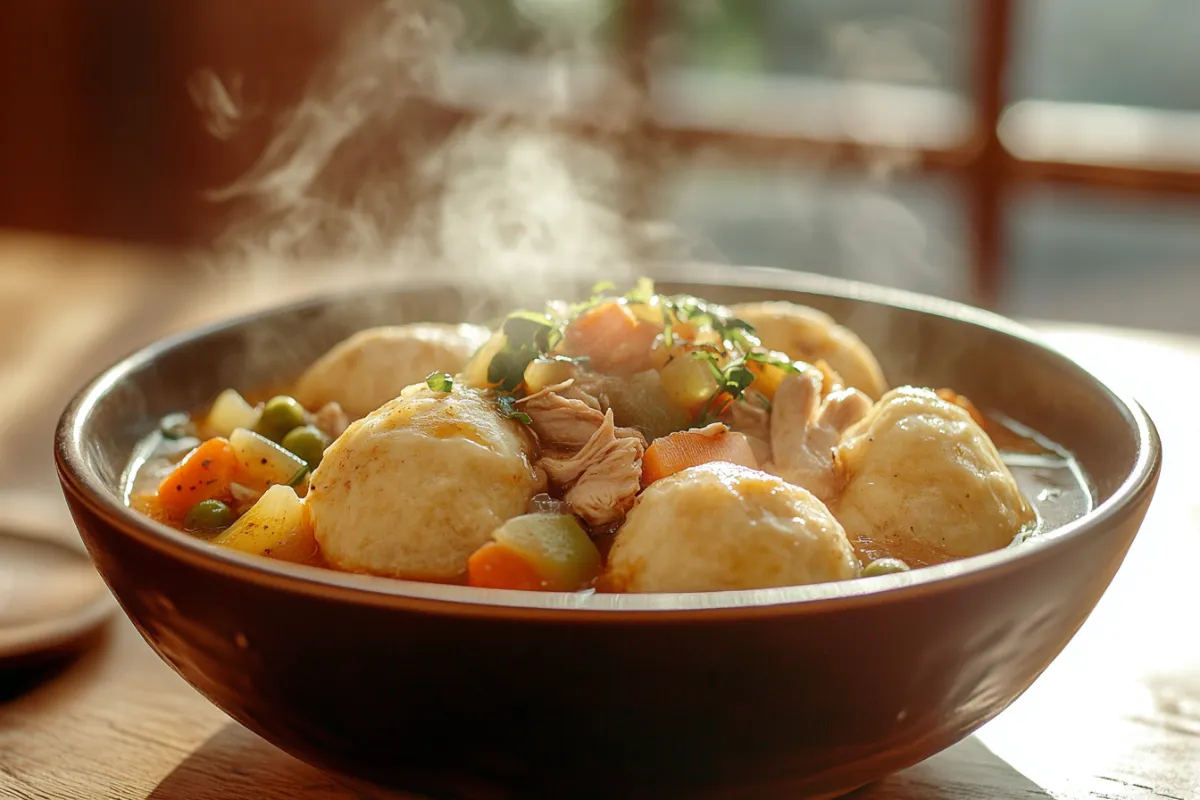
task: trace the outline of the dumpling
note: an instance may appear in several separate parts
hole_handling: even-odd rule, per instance
[[[415,323],[401,326],[376,327],[359,332],[337,345],[308,368],[294,387],[294,397],[308,408],[318,408],[335,401],[352,417],[360,418],[398,396],[405,387],[423,380],[432,372],[456,373],[465,365],[475,350],[487,340],[491,332],[479,326],[464,324]]]
[[[356,422],[328,448],[313,476],[306,502],[322,555],[334,566],[346,570],[417,579],[448,580],[464,574],[468,557],[488,540],[492,532],[509,519],[525,512],[532,497],[545,488],[544,475],[531,464],[530,444],[520,424],[502,417],[492,402],[476,391],[455,385],[450,393],[438,393],[419,383],[404,390],[401,396]]]
[[[727,463],[710,463],[685,470],[651,484],[639,498],[616,537],[610,555],[605,584],[620,592],[694,592],[749,589],[828,582],[858,577],[860,565],[841,525],[823,504],[810,493],[767,473]]]
[[[835,467],[844,482],[840,497],[830,506],[860,550],[874,543],[889,546],[892,553],[916,552],[918,561],[946,560],[939,556],[964,557],[1004,548],[1035,516],[993,443],[965,409],[946,401],[930,390],[905,387],[888,392],[861,421],[847,430],[834,450]],[[933,559],[920,556],[931,552]]]
[[[872,352],[853,331],[836,323],[833,318],[815,309],[784,301],[770,301],[735,305],[731,309],[735,315],[753,325],[764,347],[786,353],[793,359],[812,363],[823,360],[844,379],[847,386],[858,389],[876,400],[888,389],[881,367]]]

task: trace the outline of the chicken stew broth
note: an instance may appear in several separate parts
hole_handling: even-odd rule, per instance
[[[171,414],[136,448],[125,475],[125,500],[133,509],[204,540],[260,556],[390,577],[533,591],[687,592],[747,589],[837,581],[918,568],[1012,546],[1088,513],[1094,498],[1072,454],[1009,419],[984,413],[952,387],[891,386],[874,355],[854,333],[815,309],[781,301],[721,307],[695,297],[662,295],[645,279],[624,294],[602,285],[585,301],[511,313],[497,328],[426,323],[367,329],[345,340],[312,364],[289,391],[251,403],[233,386],[196,414]]]

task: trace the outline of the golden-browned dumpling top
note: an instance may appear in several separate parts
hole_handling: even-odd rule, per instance
[[[847,386],[858,389],[877,400],[888,388],[880,365],[871,351],[853,331],[836,323],[830,316],[812,308],[784,301],[737,304],[732,307],[733,314],[753,325],[764,347],[784,352],[793,359],[814,363],[822,359],[842,376]]]
[[[896,544],[895,551],[905,552],[905,542],[929,546],[950,557],[971,556],[1007,546],[1021,529],[1035,517],[991,440],[964,408],[939,398],[932,390],[903,387],[887,393],[859,423],[847,430],[834,451],[836,467],[845,482],[839,499],[830,505],[852,539]]]
[[[717,461],[685,470],[653,483],[643,492],[618,533],[610,555],[606,582],[616,590],[630,592],[693,592],[751,589],[835,581],[857,577],[860,566],[841,525],[823,504],[810,493],[767,473]]]
[[[492,402],[476,391],[456,386],[448,393],[438,393],[421,384],[406,388],[401,396],[350,426],[329,448],[314,474],[306,501],[316,537],[325,558],[338,568],[391,576],[439,580],[452,579],[465,573],[467,558],[505,521],[526,511],[530,499],[545,487],[544,475],[531,466],[528,441],[519,424],[501,416]]]
[[[472,354],[490,335],[488,330],[474,325],[461,324],[415,323],[410,325],[378,327],[361,331],[337,345],[311,366],[298,381],[294,391],[296,399],[309,408],[318,408],[335,401],[353,418],[362,417],[398,396],[405,387],[423,380],[432,372],[455,373],[465,365]]]

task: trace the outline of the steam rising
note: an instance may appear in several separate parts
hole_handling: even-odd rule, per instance
[[[697,252],[709,260],[725,260],[716,241],[683,238],[678,228],[647,219],[639,193],[654,190],[676,154],[652,152],[640,128],[646,100],[607,57],[594,34],[609,4],[601,0],[514,0],[526,17],[537,20],[543,35],[535,67],[507,69],[472,87],[471,59],[459,54],[465,22],[449,0],[383,0],[349,35],[249,173],[213,196],[236,203],[235,222],[218,243],[216,266],[231,273],[230,298],[257,294],[238,283],[246,275],[261,287],[291,285],[297,265],[322,265],[334,285],[401,278],[408,292],[367,294],[245,333],[254,339],[223,368],[226,386],[299,370],[339,339],[367,324],[448,318],[495,324],[498,314],[545,297],[579,297],[598,277],[622,283],[647,272],[651,263],[685,262]],[[757,126],[786,135],[795,123],[856,141],[889,143],[867,166],[867,181],[847,183],[816,154],[792,163],[775,159],[747,170],[744,161],[722,170],[695,152],[675,162],[675,180],[662,182],[677,193],[673,216],[693,231],[734,221],[742,257],[782,266],[937,292],[959,258],[887,185],[931,135],[953,135],[956,103],[925,94],[880,94],[876,81],[887,75],[920,84],[934,75],[908,31],[843,25],[830,30],[831,53],[842,87],[797,104],[760,90],[789,79],[694,70],[662,74],[654,104],[663,112],[665,87],[684,99],[678,106],[730,128]],[[240,84],[201,73],[190,88],[214,135],[225,140],[257,112],[242,101]],[[876,310],[864,308],[839,321],[859,331],[896,375],[909,374],[917,356],[912,336]],[[461,275],[459,293],[421,292],[421,278]],[[586,135],[563,119],[583,116],[590,126]],[[659,59],[668,51],[660,40],[651,49]],[[461,114],[463,105],[487,113]]]
[[[639,261],[663,257],[675,243],[664,239],[655,227],[629,213],[627,149],[622,138],[632,130],[632,103],[608,102],[606,131],[586,138],[557,125],[552,113],[568,105],[573,53],[587,46],[586,34],[557,42],[544,89],[544,111],[536,116],[493,113],[455,125],[445,108],[453,104],[446,75],[464,23],[451,4],[434,0],[388,0],[362,22],[299,107],[292,112],[257,165],[239,181],[215,194],[217,199],[242,201],[238,220],[220,243],[224,263],[263,265],[318,260],[345,274],[374,269],[393,276],[463,271],[496,287],[542,285],[570,277],[603,275],[617,280],[637,274]],[[234,94],[208,75],[193,86],[219,135],[226,135],[239,116]],[[602,69],[603,90],[610,100],[628,95],[617,69]]]
[[[297,263],[322,264],[344,284],[380,277],[412,278],[452,272],[469,276],[457,316],[487,323],[478,313],[483,293],[510,307],[524,305],[529,293],[577,297],[599,276],[621,282],[647,271],[647,263],[682,261],[698,253],[708,260],[725,260],[722,244],[648,219],[637,195],[659,185],[644,170],[647,160],[663,169],[672,159],[649,153],[638,126],[643,98],[607,58],[594,34],[609,5],[599,0],[520,0],[520,10],[543,30],[537,67],[489,76],[482,98],[460,53],[466,22],[447,0],[384,0],[349,35],[250,172],[214,197],[237,202],[235,222],[218,243],[218,263],[227,270],[251,270],[257,279],[274,268],[283,281]],[[905,150],[953,115],[914,116],[909,108],[906,128],[886,113],[890,145],[868,165],[868,181],[847,185],[816,158],[747,171],[740,165],[727,185],[693,153],[668,186],[678,192],[673,215],[691,232],[737,220],[742,258],[938,292],[960,258],[887,184],[907,165]],[[833,71],[859,88],[783,114],[772,102],[759,102],[757,116],[779,125],[795,114],[817,117],[853,139],[879,132],[878,95],[854,80],[892,75],[917,84],[933,80],[933,71],[904,27],[841,25],[829,30]],[[255,112],[243,103],[239,84],[202,73],[191,88],[215,136],[227,138]],[[743,107],[705,82],[689,84],[693,106],[727,114]],[[586,136],[562,122],[582,115],[593,125]],[[487,108],[487,113],[462,116],[462,105]]]

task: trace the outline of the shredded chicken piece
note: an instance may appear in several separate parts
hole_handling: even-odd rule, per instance
[[[728,426],[721,422],[713,422],[702,428],[693,428],[688,430],[687,433],[709,437],[716,437],[721,436],[730,431]]]
[[[329,402],[320,408],[313,416],[312,424],[332,439],[336,439],[346,430],[350,423],[350,419],[338,402]]]
[[[770,440],[770,406],[758,391],[747,392],[746,397],[735,402],[731,405],[729,413],[729,426],[731,430],[741,433],[746,437],[759,464],[765,464],[772,460]]]
[[[835,438],[839,438],[849,428],[864,418],[873,406],[871,399],[864,392],[851,388],[836,391],[826,396],[817,417],[816,424],[834,431]]]
[[[807,489],[823,501],[830,501],[838,491],[833,451],[844,431],[867,415],[872,405],[870,398],[857,389],[839,389],[822,398],[823,376],[819,370],[809,369],[783,379],[776,393],[770,419],[770,439],[773,462],[766,469],[789,482]]]
[[[594,528],[620,521],[633,506],[640,487],[644,443],[640,436],[620,436],[611,409],[603,415],[602,422],[581,449],[573,455],[563,458],[544,456],[539,463],[553,484],[566,489],[564,499],[581,518]]]
[[[579,388],[572,379],[543,389],[516,402],[530,416],[532,429],[543,446],[554,451],[575,451],[585,446],[604,422],[604,414],[596,398]],[[636,430],[625,428],[616,428],[617,438],[635,438],[644,443],[642,435]]]
[[[604,382],[602,378],[596,375],[584,372],[578,375],[574,380],[574,386],[589,396],[596,399],[602,411],[606,410],[612,406],[604,389]]]
[[[822,394],[826,395],[846,387],[845,379],[823,359],[818,359],[811,365],[822,373],[823,381]]]
[[[570,378],[560,383],[549,386],[533,394],[517,400],[517,404],[527,404],[541,400],[552,394],[556,394],[562,397],[580,401],[598,411],[602,410],[598,400],[579,386],[576,378]]]

